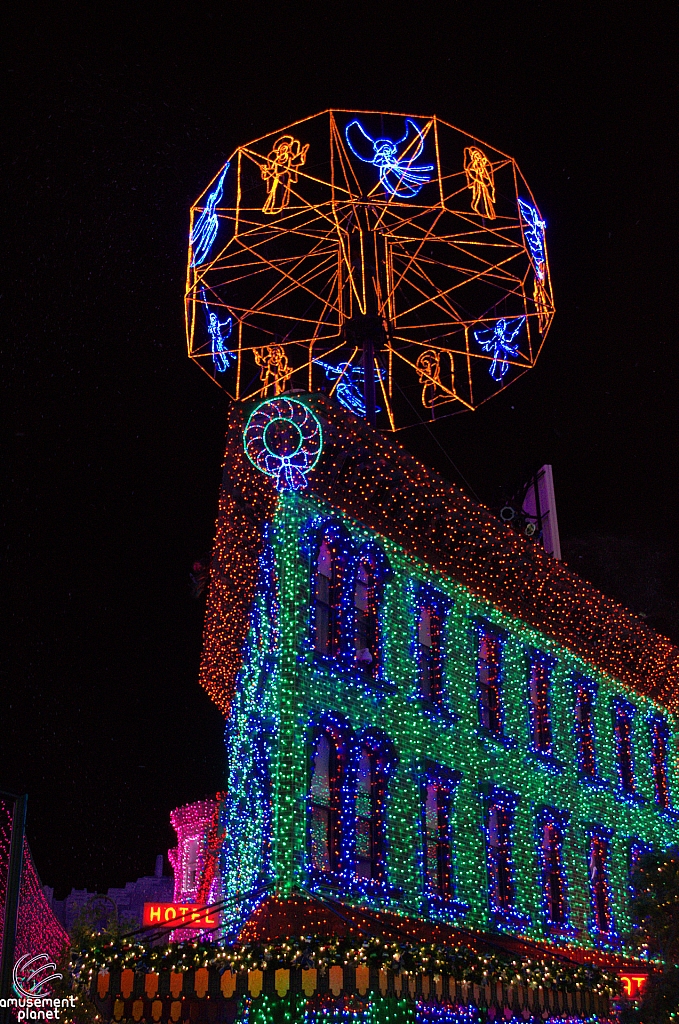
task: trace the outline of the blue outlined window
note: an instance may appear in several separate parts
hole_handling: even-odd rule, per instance
[[[425,584],[420,584],[417,590],[416,605],[416,647],[418,671],[418,692],[422,700],[438,708],[443,707],[444,687],[445,643],[444,631],[446,614],[451,604],[450,599],[435,589]]]
[[[530,923],[528,916],[520,913],[516,907],[516,893],[513,854],[513,837],[516,808],[518,804],[518,797],[514,794],[493,786],[486,798],[485,830],[490,912],[494,923],[514,929],[519,929]]]
[[[634,900],[639,894],[638,882],[639,880],[637,874],[641,866],[642,858],[652,853],[652,849],[651,845],[638,839],[632,839],[629,844],[628,865],[628,879],[630,900]]]
[[[459,779],[459,774],[432,763],[427,763],[422,780],[421,793],[422,809],[423,849],[423,871],[426,894],[439,900],[450,901],[455,896],[453,861],[452,832],[452,807],[455,789]]]
[[[539,754],[552,755],[553,742],[550,701],[551,671],[555,660],[539,652],[533,652],[530,657],[530,664],[528,690],[530,718],[530,732],[532,749]]]
[[[622,793],[629,796],[636,793],[633,740],[633,725],[636,708],[626,700],[619,698],[614,702],[613,710],[616,762],[619,788]]]
[[[669,730],[666,720],[659,716],[655,716],[649,720],[651,747],[651,764],[654,787],[654,799],[657,806],[667,811],[670,807],[670,794],[667,759],[669,734]]]
[[[375,681],[381,676],[381,654],[380,615],[385,583],[391,572],[387,561],[381,549],[376,544],[368,543],[361,548],[355,560],[353,583],[353,606],[354,664],[365,678]]]
[[[311,729],[309,747],[308,834],[308,854],[313,878],[337,874],[344,868],[347,862],[346,847],[348,838],[346,824],[348,815],[347,800],[347,778],[351,739],[351,730],[339,717],[329,713],[322,716],[321,723]]]
[[[482,728],[497,739],[503,735],[502,678],[501,670],[503,639],[499,634],[483,624],[479,624],[478,631],[477,680],[479,709],[479,721]]]
[[[577,931],[570,926],[568,895],[563,850],[564,838],[569,818],[568,812],[545,807],[540,810],[536,818],[536,834],[540,872],[543,918],[548,931],[554,934],[573,936]]]
[[[318,533],[312,551],[313,558],[311,588],[312,594],[311,622],[313,646],[316,653],[328,657],[337,658],[341,652],[344,639],[342,634],[345,617],[343,606],[347,570],[352,544],[343,526],[335,523],[326,523]]]
[[[380,734],[369,732],[357,741],[354,759],[355,836],[354,841],[354,875],[359,882],[385,883],[387,876],[386,833],[386,813],[389,776],[395,765],[396,760],[390,740]]]
[[[577,764],[579,776],[584,780],[592,780],[597,778],[597,771],[594,720],[594,705],[596,694],[596,688],[593,681],[580,676],[575,683],[575,730]]]
[[[610,850],[612,830],[596,827],[588,831],[588,869],[591,913],[590,920],[590,934],[601,945],[616,948],[620,945],[620,940],[615,931],[615,924],[613,915],[609,876]]]

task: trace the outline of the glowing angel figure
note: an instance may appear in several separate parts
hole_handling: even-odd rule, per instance
[[[224,322],[220,322],[216,313],[209,308],[204,287],[201,287],[202,300],[205,306],[207,321],[207,328],[211,338],[211,351],[216,372],[222,373],[226,372],[232,361],[236,361],[236,355],[227,347],[226,342],[232,331],[232,319],[230,315]],[[225,333],[221,330],[225,328]]]
[[[345,130],[345,136],[352,153],[361,161],[372,164],[379,169],[379,179],[388,194],[405,198],[411,198],[417,195],[424,184],[431,180],[431,173],[434,169],[433,165],[412,166],[422,153],[424,148],[424,137],[418,126],[408,117],[405,121],[406,133],[400,140],[381,139],[373,140],[364,129],[358,120],[350,121]],[[403,156],[397,156],[400,148],[407,143],[412,129],[414,133],[413,140],[402,152]],[[415,137],[418,138],[414,150],[410,153]]]
[[[415,366],[419,381],[422,385],[422,405],[426,408],[433,408],[438,390],[443,388],[440,376],[441,369],[439,352],[432,349],[427,349],[418,356]]]
[[[208,195],[206,204],[191,233],[190,242],[193,254],[190,266],[198,266],[206,261],[218,230],[218,219],[215,209],[223,194],[224,180],[230,165],[227,161],[214,190]]]
[[[541,220],[536,209],[525,201],[519,198],[518,203],[522,218],[526,226],[525,237],[528,244],[536,275],[540,281],[544,281],[545,271],[545,232],[546,222]]]
[[[302,147],[299,140],[295,139],[290,135],[283,135],[274,143],[274,147],[267,157],[267,163],[261,167],[261,174],[267,185],[267,199],[262,209],[262,213],[275,214],[280,212],[289,205],[291,185],[298,181],[298,169],[305,164],[309,143]]]
[[[264,395],[268,394],[269,387],[273,382],[275,395],[281,394],[285,389],[285,384],[290,375],[288,358],[282,346],[278,345],[274,345],[253,349],[256,364],[260,367],[260,379],[263,383]]]
[[[335,365],[314,359],[314,363],[325,370],[327,379],[331,381],[338,380],[335,391],[338,402],[351,412],[360,417],[366,417],[366,409],[363,392],[363,385],[365,378],[364,369],[359,366],[352,366],[347,362]],[[383,379],[381,370],[375,370],[375,383]],[[376,412],[382,411],[376,405]]]
[[[492,165],[484,153],[476,147],[467,147],[464,154],[464,167],[467,179],[467,187],[472,190],[472,209],[481,216],[488,219],[495,219],[495,194],[494,177]]]
[[[512,322],[502,319],[498,320],[493,329],[474,331],[474,337],[484,351],[493,351],[493,361],[489,371],[492,378],[499,382],[507,372],[508,367],[507,356],[514,356],[518,354],[519,342],[513,343],[525,321],[525,315]],[[512,331],[512,323],[515,325]]]

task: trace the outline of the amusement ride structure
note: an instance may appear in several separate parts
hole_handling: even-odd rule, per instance
[[[515,159],[434,117],[329,110],[238,147],[192,208],[186,294],[186,319],[189,353],[237,402],[293,391],[324,391],[355,414],[388,431],[478,407],[535,364],[554,313],[543,218]]]

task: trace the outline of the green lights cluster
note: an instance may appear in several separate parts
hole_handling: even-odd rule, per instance
[[[306,805],[309,780],[308,729],[325,711],[345,715],[357,732],[364,728],[381,729],[393,742],[400,761],[389,785],[387,817],[388,869],[392,894],[372,904],[407,917],[436,918],[423,904],[420,781],[428,760],[462,773],[453,804],[453,855],[456,898],[469,906],[459,923],[470,929],[491,930],[483,823],[482,786],[494,785],[518,795],[512,841],[517,909],[531,920],[523,932],[528,938],[553,940],[545,924],[535,823],[541,807],[552,807],[569,814],[563,841],[563,862],[571,924],[578,932],[567,944],[593,947],[588,868],[588,830],[597,825],[612,830],[609,870],[611,905],[617,931],[624,936],[631,928],[629,905],[629,848],[634,840],[660,850],[679,840],[678,819],[655,806],[648,719],[661,712],[670,724],[669,750],[675,750],[677,723],[651,699],[634,692],[583,661],[544,634],[495,608],[390,541],[348,519],[309,494],[285,493],[280,496],[269,536],[272,566],[262,574],[256,615],[252,618],[236,695],[228,724],[230,813],[247,813],[265,789],[270,797],[270,864],[276,895],[284,897],[309,884]],[[384,682],[377,685],[314,655],[309,629],[311,568],[301,541],[312,520],[330,517],[343,521],[358,545],[371,539],[381,544],[394,572],[386,586],[382,610]],[[444,625],[443,705],[441,713],[419,699],[416,653],[417,591],[423,583],[450,599]],[[479,730],[476,672],[479,619],[504,631],[502,682],[505,743]],[[269,860],[265,811],[257,813],[255,826],[239,821],[224,866],[225,897],[244,900],[263,877],[263,850]],[[531,650],[554,658],[549,697],[553,743],[549,760],[531,752],[528,682]],[[592,679],[598,688],[593,710],[598,774],[595,785],[579,780],[573,717],[578,673]],[[636,708],[634,738],[637,796],[628,802],[618,793],[613,710],[615,700],[624,695]],[[256,789],[262,766],[255,751],[255,726],[267,755],[268,780]],[[679,772],[675,759],[668,766],[670,793],[679,801]],[[341,896],[357,905],[369,905],[368,898]]]

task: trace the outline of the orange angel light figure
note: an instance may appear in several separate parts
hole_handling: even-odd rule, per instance
[[[285,389],[285,384],[290,375],[288,358],[282,346],[278,345],[274,345],[253,349],[256,364],[260,367],[260,379],[263,383],[263,395],[268,395],[269,386],[273,383],[275,396],[283,393]]]
[[[492,165],[484,153],[476,147],[465,148],[464,167],[467,179],[467,187],[472,189],[472,209],[478,214],[488,219],[495,219],[495,196],[494,177]]]
[[[261,169],[261,174],[267,185],[267,199],[262,209],[262,213],[273,214],[280,212],[289,205],[291,185],[298,181],[298,170],[305,162],[309,144],[302,146],[299,140],[295,139],[290,135],[283,135],[277,139],[272,150],[267,157],[267,163]]]
[[[423,384],[422,393],[422,405],[426,408],[433,408],[437,395],[437,390],[443,387],[440,376],[440,355],[436,350],[428,349],[420,354],[416,362],[416,368],[419,383]]]

